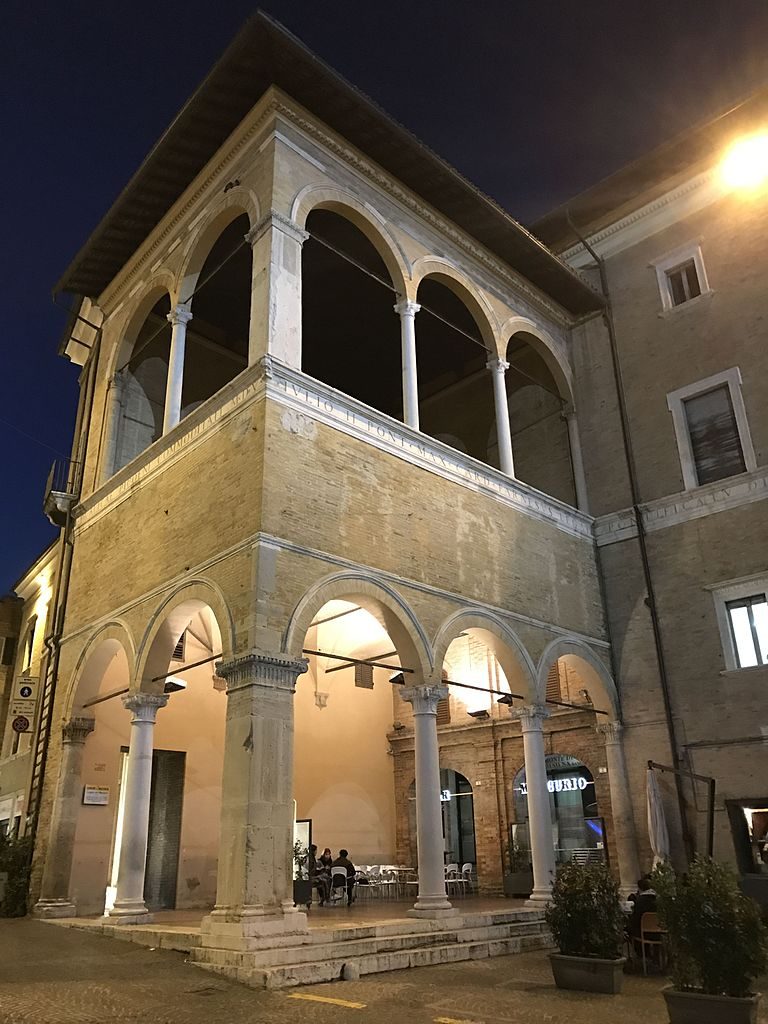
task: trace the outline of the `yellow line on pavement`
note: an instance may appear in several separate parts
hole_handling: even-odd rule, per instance
[[[300,999],[342,1006],[350,1008],[365,1008],[367,1004],[341,999],[310,994],[296,993],[288,995],[288,998]]]

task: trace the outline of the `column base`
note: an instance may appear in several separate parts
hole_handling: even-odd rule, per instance
[[[300,935],[308,933],[307,914],[291,908],[262,908],[250,907],[237,909],[215,908],[201,923],[201,947],[242,951],[260,948],[270,944],[270,940],[287,935]]]
[[[77,909],[74,903],[67,899],[40,899],[33,908],[31,913],[33,917],[41,919],[52,919],[73,917],[77,916]]]
[[[111,924],[147,924],[152,922],[154,918],[149,912],[142,900],[122,900],[115,903],[105,916],[106,920]]]
[[[459,911],[455,909],[445,895],[437,895],[435,896],[419,896],[413,908],[408,911],[408,916],[419,918],[439,918],[457,915]]]
[[[545,887],[543,888],[534,888],[530,896],[527,901],[528,903],[539,904],[539,905],[550,902],[552,898],[552,891],[551,887]]]

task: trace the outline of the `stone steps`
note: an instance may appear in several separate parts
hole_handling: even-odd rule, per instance
[[[540,912],[525,911],[516,913],[466,915],[450,921],[402,921],[380,926],[309,932],[308,941],[298,941],[294,935],[292,944],[245,951],[196,948],[191,959],[198,966],[255,988],[272,989],[324,982],[375,973],[510,954],[550,946],[550,938]],[[376,934],[361,935],[362,931]]]

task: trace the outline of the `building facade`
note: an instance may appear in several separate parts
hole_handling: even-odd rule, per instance
[[[450,914],[444,865],[470,865],[483,892],[501,892],[515,850],[533,863],[533,900],[546,900],[557,860],[606,858],[626,889],[652,858],[643,827],[646,762],[676,763],[677,751],[653,655],[626,498],[626,462],[615,435],[616,386],[606,371],[605,296],[272,22],[259,15],[242,32],[139,170],[59,283],[81,301],[63,352],[84,367],[73,463],[51,497],[72,544],[41,804],[32,883],[38,914],[107,913],[115,922],[141,922],[153,908],[204,907],[203,947],[234,949],[307,926],[292,900],[294,822],[309,819],[318,845],[348,848],[358,863],[418,863],[414,914]],[[685,828],[672,784],[662,783],[674,846],[681,850]],[[695,538],[717,515],[691,518]],[[670,573],[663,611],[674,605],[674,571]],[[672,488],[649,466],[648,486]]]

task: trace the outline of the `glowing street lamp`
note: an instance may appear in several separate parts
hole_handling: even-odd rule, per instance
[[[768,131],[743,137],[732,144],[726,152],[721,164],[721,176],[726,186],[732,189],[753,190],[768,184]]]

